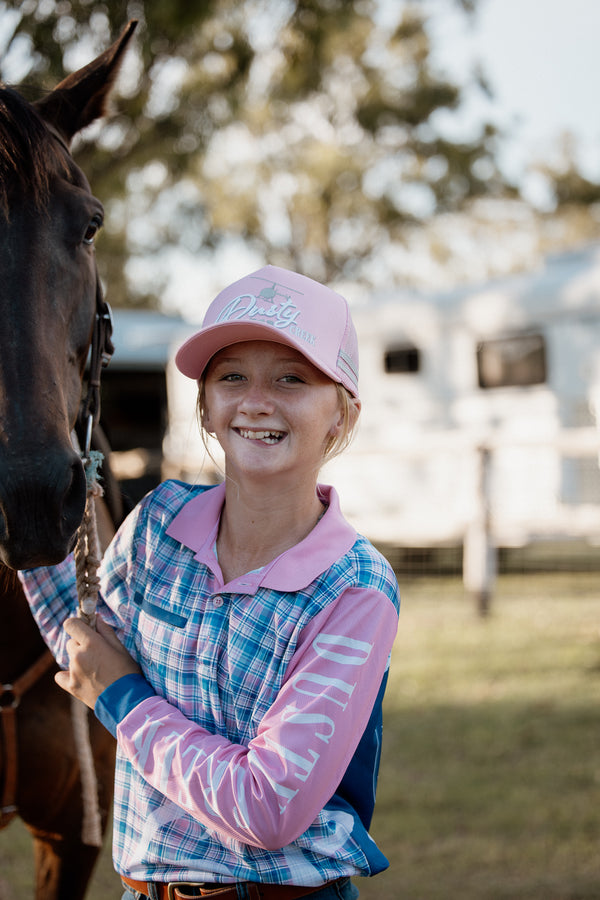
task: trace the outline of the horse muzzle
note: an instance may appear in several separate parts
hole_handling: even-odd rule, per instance
[[[85,476],[80,458],[71,448],[53,450],[51,454],[42,455],[35,464],[28,457],[19,457],[12,453],[9,460],[0,456],[0,561],[10,568],[17,569],[56,564],[62,561],[74,547],[78,528],[84,513],[86,493]]]

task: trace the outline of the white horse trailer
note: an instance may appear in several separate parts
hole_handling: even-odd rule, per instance
[[[112,467],[131,506],[163,478],[164,455],[163,446],[165,435],[172,432],[167,370],[175,347],[193,333],[195,328],[178,316],[170,316],[148,310],[113,309],[115,352],[110,364],[102,373],[102,424],[112,449]]]
[[[420,294],[392,290],[353,310],[360,341],[362,416],[352,447],[325,468],[322,477],[337,484],[345,512],[356,528],[380,544],[404,548],[465,547],[465,578],[473,587],[490,577],[495,547],[518,547],[540,541],[582,539],[592,545],[600,541],[600,474],[598,469],[600,393],[600,247],[550,258],[539,271],[442,294]],[[142,416],[144,404],[131,379],[136,371],[136,383],[160,394],[153,407],[149,396],[144,401],[155,425],[150,452],[161,454],[161,475],[216,481],[220,458],[216,447],[211,460],[202,444],[195,415],[195,384],[177,373],[172,361],[174,348],[196,328],[180,319],[153,314],[116,311],[115,356],[106,374],[112,381],[112,401],[123,404],[129,394],[131,413],[123,409],[118,420],[125,427],[128,415]],[[135,451],[147,439],[140,419],[127,440],[119,438],[123,460],[136,461]]]
[[[345,511],[357,528],[377,542],[406,547],[462,544],[465,548],[465,575],[475,583],[488,576],[494,546],[518,547],[539,540],[583,539],[593,544],[600,540],[600,476],[598,467],[600,392],[600,249],[592,248],[550,259],[539,271],[445,294],[413,295],[391,291],[354,313],[361,349],[362,423],[351,450],[330,465],[326,474],[339,485]]]

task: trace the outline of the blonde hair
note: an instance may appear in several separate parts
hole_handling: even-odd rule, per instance
[[[325,443],[322,463],[324,464],[343,452],[351,442],[358,419],[359,409],[355,404],[354,398],[350,393],[341,383],[333,382],[336,387],[342,422],[339,432],[328,437]],[[196,405],[196,412],[203,444],[210,459],[217,465],[210,448],[208,440],[208,432],[204,424],[206,407],[205,402],[205,372],[198,380],[198,393]]]

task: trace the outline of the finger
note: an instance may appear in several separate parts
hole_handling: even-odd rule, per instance
[[[114,631],[115,630],[99,616],[98,616],[96,624],[97,626],[97,632],[106,640],[113,643],[118,640]]]
[[[59,687],[77,699],[80,700],[93,709],[95,701],[92,695],[87,695],[83,685],[73,678],[71,672],[61,670],[54,675],[55,681]]]
[[[106,640],[106,641],[114,650],[124,651],[124,646],[120,639],[117,636],[114,629],[98,616],[97,623],[97,633]]]
[[[64,690],[70,693],[71,680],[69,671],[65,670],[61,670],[56,673],[54,677],[56,684]]]
[[[79,642],[81,642],[85,639],[90,637],[94,632],[81,618],[72,617],[65,620],[63,627],[67,634]]]

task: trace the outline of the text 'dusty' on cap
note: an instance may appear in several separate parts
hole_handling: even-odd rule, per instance
[[[276,266],[266,266],[238,280],[221,291],[208,308],[201,329],[181,346],[175,357],[176,365],[182,373],[191,378],[198,379],[215,353],[231,344],[252,340],[271,340],[288,345],[296,349],[333,380],[345,386],[353,396],[358,397],[358,341],[347,301],[338,293],[306,276]]]

